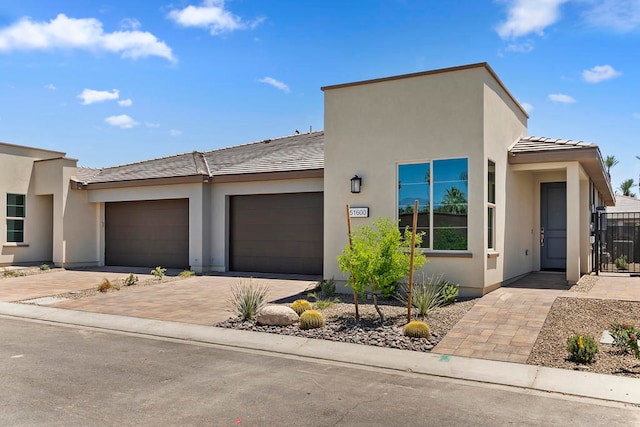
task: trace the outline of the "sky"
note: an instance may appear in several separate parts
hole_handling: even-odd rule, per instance
[[[640,0],[303,0],[178,0],[172,1],[0,0],[0,141],[66,152],[83,166],[104,167],[197,150],[203,151],[323,128],[323,86],[487,61],[529,114],[529,135],[597,142],[604,156],[613,155],[620,161],[611,171],[613,188],[629,177],[640,181],[640,127]]]

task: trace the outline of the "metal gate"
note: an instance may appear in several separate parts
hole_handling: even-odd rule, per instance
[[[608,213],[600,210],[595,214],[594,223],[596,224],[595,237],[596,272],[600,272],[640,273],[640,212]]]

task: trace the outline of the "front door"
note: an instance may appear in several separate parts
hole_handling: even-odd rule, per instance
[[[541,270],[562,271],[566,271],[566,257],[567,245],[566,241],[567,217],[566,192],[566,182],[560,182],[556,183],[541,183],[540,204],[541,208],[540,217],[540,222],[541,226],[540,233],[540,258]]]

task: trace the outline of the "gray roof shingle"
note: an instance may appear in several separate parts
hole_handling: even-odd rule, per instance
[[[527,136],[529,137],[524,137],[517,141],[509,150],[512,153],[537,152],[542,151],[563,150],[593,148],[598,148],[596,144],[587,142],[561,139],[547,138],[543,137]]]
[[[202,153],[197,151],[117,166],[97,169],[80,167],[76,171],[75,179],[86,184],[116,182],[146,179],[197,176],[214,176],[259,173],[296,171],[318,169],[324,169],[324,131],[289,136],[214,150]]]

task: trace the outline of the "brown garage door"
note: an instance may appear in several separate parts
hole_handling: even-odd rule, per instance
[[[175,199],[173,200],[160,200],[106,203],[105,208],[105,261],[107,265],[152,267],[158,266],[174,268],[187,268],[189,264],[189,210],[188,199]]]
[[[236,196],[230,197],[230,270],[235,271],[321,275],[323,267],[323,193],[293,193],[291,194],[279,194]]]

